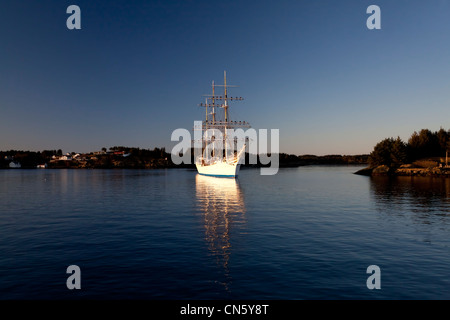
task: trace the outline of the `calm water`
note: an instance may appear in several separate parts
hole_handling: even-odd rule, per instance
[[[0,170],[0,299],[310,299],[450,299],[450,180],[425,178],[373,179],[352,174],[358,167],[334,166],[313,166],[280,170],[276,176],[260,176],[257,169],[242,170],[238,181],[198,176],[195,171],[181,169],[161,170]],[[68,290],[66,268],[73,263],[81,268],[81,290]],[[381,270],[381,290],[369,290],[366,285],[368,265],[378,265]]]

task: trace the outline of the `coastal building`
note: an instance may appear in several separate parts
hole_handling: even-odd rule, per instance
[[[68,155],[64,155],[60,157],[59,160],[64,161],[71,161],[73,159],[72,156]]]
[[[21,168],[21,164],[18,162],[11,161],[9,164],[9,168]]]

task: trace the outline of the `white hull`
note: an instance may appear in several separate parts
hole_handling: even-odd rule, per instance
[[[197,169],[199,174],[204,175],[210,176],[231,177],[237,177],[239,172],[240,167],[240,163],[234,164],[229,164],[225,162],[218,162],[213,164],[209,165],[196,164]]]

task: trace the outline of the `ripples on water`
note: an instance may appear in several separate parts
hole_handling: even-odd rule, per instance
[[[359,168],[340,166],[316,166],[280,170],[276,176],[260,176],[257,169],[242,170],[238,180],[203,177],[190,170],[0,170],[0,299],[68,299],[77,298],[102,299],[450,299],[448,275],[450,271],[449,246],[449,179],[399,177],[394,179],[365,177],[352,174]],[[70,292],[66,287],[66,267],[72,264],[80,265],[82,275],[82,290]],[[373,263],[381,267],[381,290],[368,290],[366,268]]]

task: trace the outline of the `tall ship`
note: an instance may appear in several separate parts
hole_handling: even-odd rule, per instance
[[[243,97],[235,97],[229,96],[228,89],[237,86],[227,85],[226,71],[224,71],[224,85],[215,84],[212,80],[212,95],[205,95],[205,103],[201,103],[200,106],[205,108],[205,120],[202,121],[201,129],[203,134],[202,141],[202,154],[196,157],[195,162],[198,173],[202,175],[222,177],[238,177],[241,161],[245,155],[246,141],[240,141],[233,135],[229,134],[231,129],[246,128],[250,128],[250,124],[245,121],[230,120],[230,104],[233,102],[242,101]],[[223,94],[216,94],[216,87],[223,88]]]

